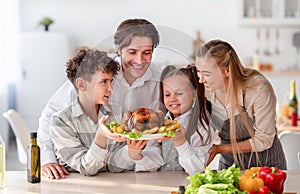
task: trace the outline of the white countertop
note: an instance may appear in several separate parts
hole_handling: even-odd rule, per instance
[[[173,191],[177,190],[179,185],[188,185],[190,181],[186,180],[187,174],[181,171],[173,172],[146,172],[136,173],[132,172],[122,173],[100,173],[96,176],[88,177],[75,173],[70,174],[67,178],[58,180],[50,180],[44,177],[42,177],[41,183],[31,184],[26,181],[26,171],[7,171],[4,189],[0,189],[0,193],[11,194],[21,193],[32,194],[38,193],[49,194],[60,194],[95,193],[99,194],[110,193],[140,193],[147,194],[164,193],[169,194]],[[288,175],[285,184],[285,193],[293,193],[300,192],[300,186],[299,182],[300,178],[300,171],[288,171]]]

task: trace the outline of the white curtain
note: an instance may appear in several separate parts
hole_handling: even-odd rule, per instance
[[[1,28],[0,41],[0,82],[1,92],[5,88],[8,83],[13,83],[19,76],[20,70],[19,70],[18,44],[19,22],[19,0],[1,0],[0,3],[0,30]]]
[[[8,126],[6,120],[3,120],[2,113],[7,110],[8,106],[8,84],[14,83],[18,78],[20,74],[18,51],[19,47],[18,48],[19,20],[19,0],[0,0],[0,31],[1,29],[0,38],[0,114],[0,133],[6,144],[8,145],[9,138],[8,140],[9,135]],[[6,148],[9,146],[7,145]]]

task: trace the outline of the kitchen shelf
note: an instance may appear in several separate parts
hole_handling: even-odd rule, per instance
[[[260,71],[263,75],[271,77],[288,77],[299,76],[300,78],[300,70],[283,70],[279,71]]]
[[[287,27],[298,28],[300,25],[300,0],[242,0],[240,8],[241,8],[240,13],[240,25],[244,27]]]

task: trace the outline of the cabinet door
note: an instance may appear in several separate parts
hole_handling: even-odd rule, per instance
[[[300,0],[242,0],[241,11],[240,15],[241,19],[240,25],[245,26],[253,26],[255,27],[260,26],[277,27],[281,26],[298,27],[300,26]]]
[[[51,32],[47,33],[22,33],[20,39],[20,50],[21,66],[23,73],[22,79],[16,84],[16,90],[17,106],[18,110],[24,118],[26,123],[31,130],[36,130],[38,127],[38,119],[49,98],[59,87],[66,79],[65,70],[65,65],[70,56],[70,47],[66,35]]]

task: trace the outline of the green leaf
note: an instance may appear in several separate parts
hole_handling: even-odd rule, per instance
[[[41,19],[38,24],[40,25],[47,26],[48,26],[54,23],[54,20],[52,18],[48,17],[45,17]]]

